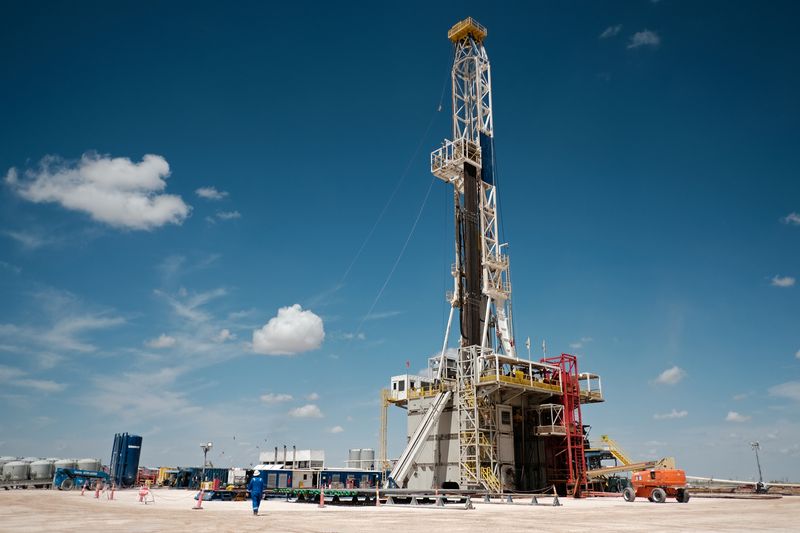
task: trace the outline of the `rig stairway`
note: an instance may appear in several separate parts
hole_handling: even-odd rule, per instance
[[[422,448],[433,427],[438,421],[440,416],[451,397],[451,391],[445,391],[437,394],[433,401],[420,422],[402,454],[389,475],[389,488],[393,485],[400,487],[403,481],[419,452]]]

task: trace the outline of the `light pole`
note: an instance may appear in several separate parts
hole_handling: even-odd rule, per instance
[[[751,447],[754,451],[756,456],[758,470],[759,476],[759,481],[756,487],[756,492],[760,493],[765,492],[762,473],[758,451],[760,447],[759,441],[755,441],[750,443]]]
[[[206,442],[208,443],[201,444],[201,448],[204,454],[204,460],[201,477],[201,486],[205,479],[205,473],[207,462],[207,453],[211,450],[213,446],[213,442]]]

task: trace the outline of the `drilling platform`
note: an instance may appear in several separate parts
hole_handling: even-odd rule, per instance
[[[379,459],[389,473],[388,486],[424,490],[443,488],[477,489],[495,493],[537,490],[553,485],[560,493],[578,496],[587,486],[585,451],[586,438],[580,405],[604,401],[599,375],[579,372],[577,358],[567,353],[534,361],[517,357],[512,318],[510,264],[499,230],[492,105],[491,69],[484,43],[488,30],[470,17],[455,24],[447,34],[455,49],[452,70],[452,137],[430,154],[431,174],[453,187],[455,238],[455,261],[452,266],[453,290],[446,295],[450,308],[441,353],[429,359],[427,376],[403,374],[391,378],[391,388],[382,390],[382,402]],[[390,404],[407,409],[407,446],[394,464],[388,462],[386,440],[387,411]],[[447,349],[454,324],[459,330],[458,348]]]

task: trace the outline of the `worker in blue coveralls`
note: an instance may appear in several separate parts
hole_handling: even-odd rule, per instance
[[[253,514],[258,516],[259,508],[263,495],[264,481],[260,475],[260,471],[255,470],[247,488],[251,495]]]

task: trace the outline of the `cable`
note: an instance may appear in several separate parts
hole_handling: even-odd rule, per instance
[[[443,109],[443,105],[446,88],[450,70],[448,70],[448,75],[443,84],[438,104],[430,119],[424,132],[406,165],[402,173],[398,182],[361,245],[345,271],[339,283],[340,286],[344,283],[382,220],[397,193],[404,182],[412,165],[415,161],[438,115]],[[450,63],[452,65],[453,52]]]
[[[432,178],[422,203],[409,233],[390,271],[381,288],[378,292],[371,306],[366,314],[362,318],[356,331],[355,338],[360,333],[364,322],[371,314],[381,297],[402,258],[407,247],[414,233],[426,205],[436,178]]]

